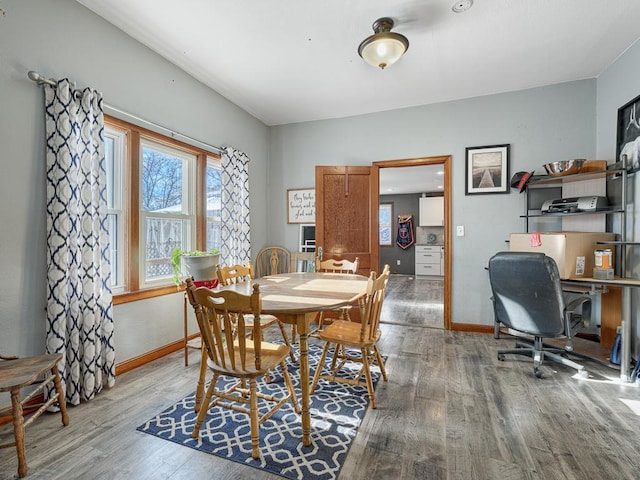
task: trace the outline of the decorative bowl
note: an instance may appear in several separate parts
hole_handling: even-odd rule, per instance
[[[549,176],[561,176],[574,174],[578,173],[581,169],[586,159],[573,159],[571,160],[558,161],[545,164],[543,166]]]

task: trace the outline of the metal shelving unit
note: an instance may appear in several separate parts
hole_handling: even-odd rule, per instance
[[[590,284],[591,288],[613,286],[622,287],[622,311],[621,315],[622,347],[620,377],[622,381],[629,381],[629,368],[631,360],[631,288],[640,288],[640,280],[627,278],[627,264],[628,248],[639,246],[640,242],[633,242],[627,241],[627,200],[629,175],[633,174],[627,168],[627,160],[624,156],[622,161],[608,166],[606,170],[587,172],[564,176],[535,176],[528,182],[525,197],[524,214],[520,216],[525,220],[526,232],[530,231],[530,219],[541,220],[548,220],[558,226],[562,217],[571,216],[604,214],[609,215],[620,215],[620,227],[619,240],[597,243],[604,245],[618,246],[616,264],[618,275],[614,280],[597,280],[592,278],[576,279],[571,279],[569,283],[580,284]],[[609,181],[620,181],[620,204],[607,209],[590,212],[558,213],[541,213],[542,202],[547,199],[560,197],[562,193],[562,184],[589,180],[603,178]],[[560,230],[562,227],[547,230]]]

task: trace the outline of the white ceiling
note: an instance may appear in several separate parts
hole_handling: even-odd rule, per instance
[[[596,77],[639,38],[640,0],[476,0],[470,10],[457,14],[451,8],[455,0],[184,0],[76,0],[189,73],[268,125],[273,125],[342,117],[522,89]],[[373,33],[371,26],[381,16],[391,16],[397,24],[393,30],[408,37],[411,44],[406,55],[384,71],[367,65],[357,54],[358,43]]]

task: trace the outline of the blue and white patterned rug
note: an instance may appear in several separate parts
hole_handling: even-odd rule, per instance
[[[210,410],[200,431],[200,438],[194,440],[191,435],[196,418],[194,410],[194,392],[143,424],[137,430],[186,446],[273,473],[289,479],[304,479],[331,480],[337,478],[350,446],[369,404],[366,388],[328,381],[321,379],[311,397],[311,446],[305,447],[301,445],[302,430],[300,417],[289,403],[283,406],[268,420],[260,426],[260,447],[261,457],[258,461],[251,457],[250,427],[248,415],[217,407]],[[271,382],[265,386],[261,379],[260,391],[281,394],[286,388],[279,369],[271,374]],[[309,345],[310,376],[312,377],[321,354],[321,346]],[[299,399],[300,395],[298,366],[288,360],[287,366]],[[375,385],[380,375],[379,368],[372,368],[372,375]],[[227,377],[220,377],[219,386],[234,380]]]

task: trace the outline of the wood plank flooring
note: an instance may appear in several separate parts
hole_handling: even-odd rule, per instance
[[[503,362],[497,361],[496,350],[513,346],[513,338],[494,339],[492,335],[451,331],[410,325],[384,324],[381,350],[387,357],[388,383],[379,382],[376,392],[378,408],[367,412],[340,475],[340,480],[383,479],[519,480],[524,479],[616,480],[640,478],[640,389],[634,384],[620,384],[617,371],[596,362],[583,361],[592,376],[587,381],[576,377],[571,369],[548,362],[543,366],[544,378],[536,379],[529,358],[510,356]],[[138,425],[193,390],[198,372],[198,352],[193,351],[189,368],[184,366],[180,351],[117,377],[117,386],[100,394],[93,401],[69,409],[70,426],[62,428],[59,415],[45,415],[26,430],[29,480],[108,479],[260,479],[275,480],[279,477],[135,431]],[[419,294],[393,287],[393,279],[386,301],[387,309],[412,313],[406,302],[419,305]],[[0,449],[0,479],[15,479],[17,464],[14,449]],[[278,337],[276,328],[270,333]]]
[[[443,277],[412,276],[406,275],[392,275],[387,288],[387,299],[397,298],[397,301],[389,301],[384,305],[381,320],[385,323],[412,326],[421,326],[435,328],[444,328],[444,284]]]

